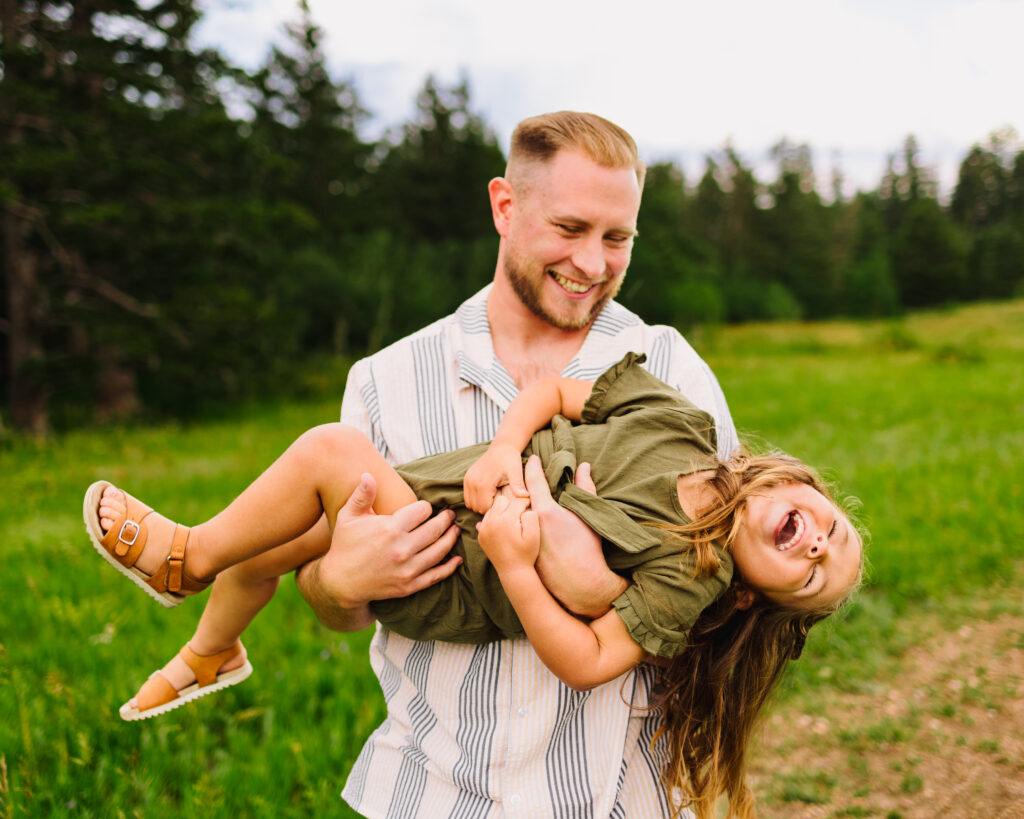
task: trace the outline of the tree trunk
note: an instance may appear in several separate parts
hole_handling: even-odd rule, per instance
[[[103,422],[126,420],[137,414],[140,408],[140,402],[138,396],[136,375],[132,370],[120,364],[113,351],[104,346],[94,351],[92,358],[93,363],[96,368],[96,419]]]
[[[45,297],[40,288],[38,259],[29,245],[32,225],[20,211],[17,202],[7,202],[0,211],[0,231],[3,237],[3,268],[9,314],[8,363],[10,408],[13,426],[38,435],[45,434],[48,426],[47,407],[49,390],[43,379],[41,366],[43,351],[37,317],[45,307]],[[18,48],[19,28],[25,21],[18,16],[25,11],[13,0],[0,0],[0,30],[3,34],[5,50]],[[11,94],[0,94],[0,119],[16,124],[15,111],[11,109]],[[6,132],[6,140],[14,154],[22,140],[21,128],[14,124]],[[23,79],[14,75],[12,60],[5,64],[4,84],[10,88]],[[12,180],[4,180],[7,188],[17,195],[18,187]]]
[[[36,318],[46,302],[38,281],[38,260],[26,243],[32,226],[8,207],[1,213],[4,251],[3,260],[10,317],[8,348],[9,393],[12,422],[15,427],[37,435],[44,435],[48,428],[48,407],[49,389],[42,377],[43,350]]]

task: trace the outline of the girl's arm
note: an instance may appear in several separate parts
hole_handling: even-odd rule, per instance
[[[478,513],[484,513],[491,507],[498,487],[508,484],[516,497],[528,497],[523,476],[521,455],[534,433],[546,426],[556,414],[561,414],[574,421],[578,421],[583,407],[592,390],[593,382],[549,376],[525,387],[510,404],[486,453],[468,470],[464,480],[465,505]]]
[[[479,526],[479,543],[497,571],[503,586],[536,652],[548,668],[565,683],[576,690],[586,690],[615,678],[633,667],[644,658],[645,652],[632,638],[614,609],[586,624],[564,610],[543,584],[534,566],[539,549],[540,532],[536,513],[528,510],[528,500],[500,495]]]

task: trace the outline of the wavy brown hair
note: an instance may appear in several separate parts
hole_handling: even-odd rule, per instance
[[[791,659],[799,657],[810,627],[839,609],[850,596],[815,609],[793,609],[756,594],[752,605],[744,607],[749,600],[742,578],[736,576],[725,594],[703,611],[691,630],[687,647],[663,666],[655,705],[662,707],[664,721],[655,738],[666,737],[670,757],[663,777],[676,815],[686,806],[700,819],[712,819],[719,796],[728,796],[728,817],[747,819],[755,815],[753,795],[746,783],[746,749],[758,715]],[[743,522],[747,498],[784,483],[806,483],[831,500],[849,516],[851,502],[837,503],[833,492],[814,470],[788,455],[773,453],[754,456],[742,453],[719,465],[707,483],[713,497],[689,525],[661,525],[683,538],[696,553],[698,574],[712,573],[722,563],[715,553],[715,544],[728,550]]]

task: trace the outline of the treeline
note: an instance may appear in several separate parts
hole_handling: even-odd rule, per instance
[[[682,325],[714,320],[731,322],[780,319],[887,316],[909,309],[967,300],[1006,298],[1024,293],[1024,152],[1015,132],[1007,128],[971,148],[961,165],[949,206],[940,205],[934,174],[920,163],[918,144],[912,135],[892,157],[877,189],[844,199],[841,176],[833,174],[829,199],[822,198],[808,146],[781,142],[771,150],[778,169],[775,181],[764,183],[731,147],[707,159],[705,172],[692,188],[686,186],[678,169],[670,165],[653,166],[644,194],[641,233],[630,270],[629,296],[644,315]]]
[[[291,390],[297,370],[332,356],[372,350],[451,310],[492,277],[496,243],[484,186],[504,169],[504,156],[492,131],[473,110],[466,81],[448,87],[426,78],[412,120],[376,141],[361,136],[369,114],[352,83],[331,78],[320,46],[321,34],[303,1],[284,41],[255,72],[240,71],[215,52],[190,50],[189,36],[200,15],[193,0],[159,2],[0,0],[0,240],[5,286],[0,302],[4,423],[40,433],[50,426],[150,412],[183,416],[230,400]],[[970,149],[949,206],[943,205],[910,137],[876,190],[844,199],[837,179],[831,197],[822,197],[807,146],[782,143],[773,152],[779,170],[774,182],[763,182],[731,147],[711,156],[700,180],[688,180],[670,163],[650,167],[634,258],[621,299],[650,320],[680,325],[779,318],[884,315],[947,301],[1012,296],[1024,281],[1024,154],[1011,131]]]

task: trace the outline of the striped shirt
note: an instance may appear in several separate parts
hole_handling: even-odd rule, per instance
[[[379,626],[371,644],[371,661],[387,703],[388,718],[370,737],[357,760],[341,796],[368,819],[534,819],[539,816],[560,819],[646,819],[671,815],[660,777],[667,751],[664,742],[651,743],[660,722],[657,713],[644,711],[654,674],[645,664],[615,680],[584,693],[566,687],[543,664],[525,638],[477,645],[412,641]],[[450,315],[352,366],[342,405],[341,420],[362,430],[393,465],[491,439],[518,388],[494,354],[486,312],[487,286]],[[722,458],[737,446],[736,432],[724,397],[710,369],[674,328],[645,325],[637,316],[613,301],[598,315],[578,353],[561,375],[592,381],[629,351],[647,353],[647,368],[715,417]]]

